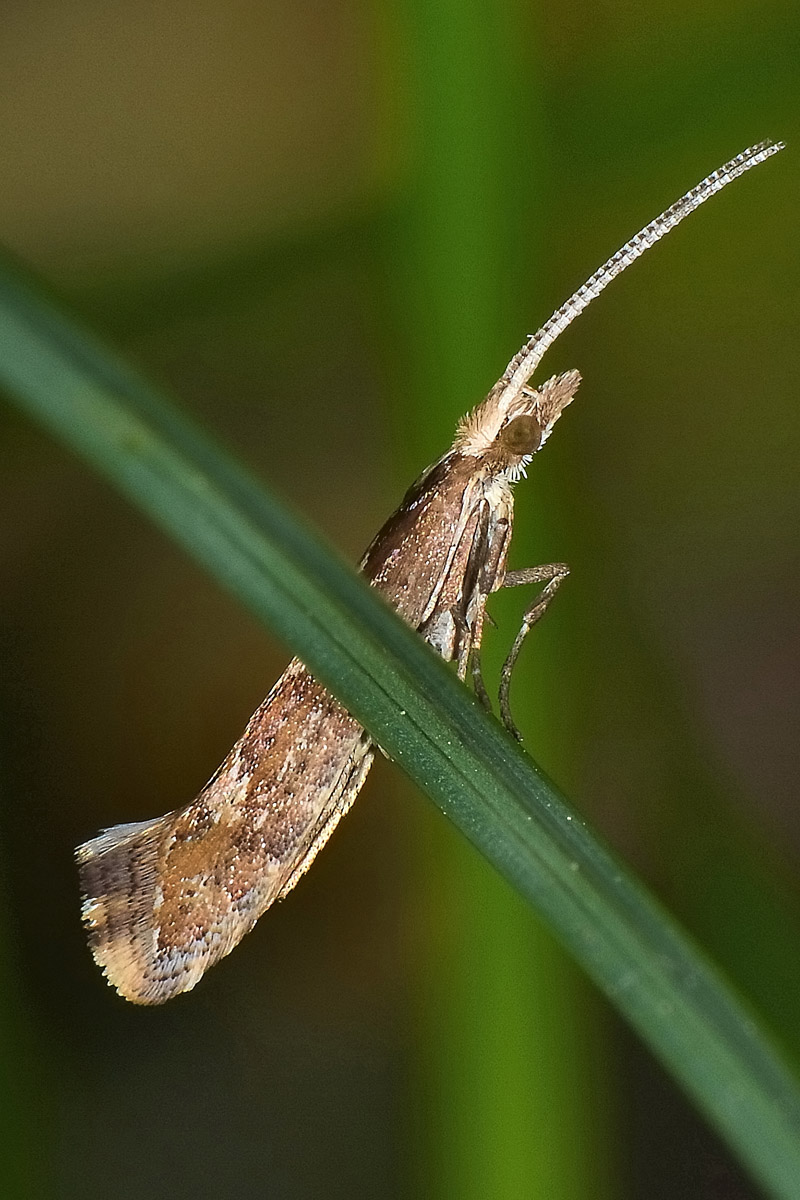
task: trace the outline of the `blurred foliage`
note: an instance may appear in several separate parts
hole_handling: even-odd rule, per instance
[[[790,150],[718,199],[632,271],[561,339],[546,368],[580,367],[584,388],[519,494],[514,564],[567,559],[574,573],[524,656],[513,695],[531,750],[771,1017],[782,1040],[798,1051],[797,576],[796,236],[798,11],[785,4],[557,5],[543,11],[520,3],[383,6],[170,3],[113,10],[52,3],[7,6],[0,49],[1,239],[39,266],[85,314],[174,389],[355,557],[413,476],[444,448],[456,418],[491,384],[519,343],[616,245],[708,170],[761,136],[784,137]],[[535,1172],[565,1170],[564,1195],[600,1195],[597,1179],[577,1190],[599,1152],[614,1196],[755,1195],[712,1136],[594,997],[386,766],[303,885],[191,999],[155,1013],[132,1011],[104,990],[83,946],[70,848],[102,825],[155,815],[192,797],[282,666],[254,623],[112,493],[32,429],[4,410],[1,451],[3,599],[2,742],[6,1105],[9,1196],[424,1196],[492,1171],[512,1140],[518,1150],[492,1195],[548,1195]],[[492,647],[508,645],[521,601],[498,596]],[[465,902],[487,930],[469,946],[457,942]],[[541,1035],[517,1054],[519,1029],[537,1017]],[[508,1110],[528,1116],[532,1144],[507,1120]],[[477,1109],[474,1080],[504,1108]]]

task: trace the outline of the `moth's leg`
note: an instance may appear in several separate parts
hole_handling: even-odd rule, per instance
[[[476,693],[483,704],[491,710],[491,703],[481,678],[478,654],[481,640],[486,601],[500,570],[498,557],[507,538],[494,537],[495,545],[490,541],[490,507],[483,500],[476,510],[470,529],[470,547],[458,586],[456,602],[449,611],[455,629],[454,650],[451,656],[456,659],[458,679],[464,681],[471,666]]]
[[[498,521],[492,539],[488,535],[488,523],[486,530],[487,551],[482,559],[475,589],[476,608],[473,623],[473,634],[469,648],[469,657],[474,691],[480,702],[488,711],[492,712],[492,703],[483,679],[480,653],[485,622],[496,625],[487,609],[486,604],[489,594],[502,585],[505,561],[511,532],[509,521],[504,518]]]
[[[486,597],[482,596],[478,615],[476,619],[471,642],[468,648],[467,658],[469,662],[475,694],[481,703],[488,711],[492,712],[492,705],[490,697],[484,683],[481,666],[480,651],[482,639],[484,620],[488,619],[491,623],[491,618],[485,607]]]
[[[452,608],[451,614],[456,630],[457,660],[457,677],[463,682],[466,678],[470,655],[471,637],[467,621],[462,612],[457,608]]]
[[[564,564],[548,564],[526,569],[506,572],[501,586],[506,587],[537,583],[546,583],[544,587],[525,612],[520,630],[502,668],[499,692],[499,702],[502,719],[507,728],[519,742],[523,739],[514,722],[510,710],[509,695],[511,676],[525,638],[533,625],[540,620],[562,582],[569,575],[569,568]]]
[[[481,704],[490,712],[492,711],[492,702],[484,682],[482,672],[479,649],[474,649],[471,660],[471,671],[474,691]]]

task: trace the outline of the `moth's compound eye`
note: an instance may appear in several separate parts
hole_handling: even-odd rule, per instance
[[[498,440],[505,449],[512,453],[522,456],[530,455],[536,452],[541,444],[542,432],[540,424],[533,415],[527,414],[515,418],[501,430]]]

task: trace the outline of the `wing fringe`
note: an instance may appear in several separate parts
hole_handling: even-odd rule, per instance
[[[158,927],[153,924],[160,860],[172,814],[152,820],[116,825],[77,847],[76,854],[83,896],[82,915],[93,956],[109,981],[123,997],[138,1004],[157,1004],[195,985],[202,971],[194,978],[188,977],[184,962],[177,971],[159,956]]]

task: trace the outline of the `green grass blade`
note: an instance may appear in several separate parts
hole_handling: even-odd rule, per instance
[[[506,732],[475,703],[444,663],[302,524],[165,400],[45,301],[16,268],[0,271],[0,382],[19,405],[90,462],[164,528],[287,642],[479,849],[550,924],[566,946],[681,1083],[763,1185],[778,1197],[800,1197],[800,1096],[798,1086],[750,1012],[657,903],[615,860]]]
[[[414,1112],[420,1133],[411,1150],[428,1200],[517,1200],[524,1196],[545,1196],[550,1200],[598,1200],[619,1195],[618,1140],[608,1135],[616,1113],[615,1072],[603,1069],[598,1026],[606,1014],[564,951],[505,882],[441,823],[426,822],[418,856],[436,869],[419,870],[421,886],[413,902],[427,934],[418,938],[414,977]],[[396,325],[403,336],[403,367],[394,386],[393,447],[398,479],[413,478],[418,467],[449,442],[454,416],[484,392],[507,357],[509,330],[525,331],[534,305],[544,227],[540,206],[549,189],[546,123],[535,83],[536,37],[525,0],[446,0],[433,6],[425,0],[402,0],[394,17],[403,33],[396,47],[409,79],[409,179],[391,238],[386,239]],[[515,713],[541,757],[557,756],[558,739],[571,739],[560,718],[525,681],[525,667],[515,680]],[[492,656],[517,630],[495,634],[484,642],[483,663],[490,680],[499,668]],[[514,543],[514,563],[540,561],[518,526]],[[542,672],[542,641],[565,627],[560,620],[537,631],[535,657]],[[525,505],[529,512],[533,497],[526,486]],[[444,914],[461,913],[457,925]]]

